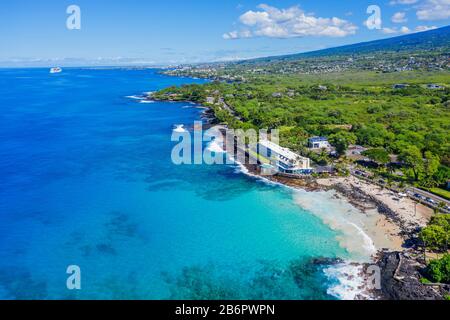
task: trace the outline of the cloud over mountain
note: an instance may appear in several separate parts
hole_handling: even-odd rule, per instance
[[[418,7],[417,14],[417,18],[420,20],[441,20],[446,19],[450,17],[450,0],[426,0],[425,2],[417,6]]]
[[[335,17],[329,18],[316,17],[315,15],[305,13],[299,6],[295,6],[285,9],[280,9],[264,4],[260,4],[257,11],[250,10],[241,15],[239,19],[242,26],[240,30],[231,31],[223,35],[223,39],[233,39],[257,37],[286,38],[313,36],[342,37],[356,33],[357,26],[346,20]]]

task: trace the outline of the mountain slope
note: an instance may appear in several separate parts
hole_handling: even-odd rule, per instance
[[[450,25],[442,28],[386,39],[378,40],[339,47],[304,53],[289,55],[268,57],[242,61],[241,63],[247,64],[253,62],[257,63],[289,61],[305,58],[323,57],[330,56],[346,56],[358,54],[369,54],[387,52],[394,52],[403,53],[415,51],[442,51],[446,53],[450,53]]]

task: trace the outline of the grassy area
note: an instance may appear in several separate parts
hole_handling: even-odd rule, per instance
[[[445,190],[440,188],[433,188],[428,190],[434,194],[442,197],[448,200],[450,200],[450,191]]]

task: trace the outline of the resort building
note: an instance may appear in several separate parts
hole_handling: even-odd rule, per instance
[[[312,149],[331,149],[331,146],[326,137],[314,137],[309,139],[309,148]]]
[[[311,161],[309,158],[303,157],[297,154],[286,148],[284,148],[270,141],[266,140],[260,140],[258,146],[258,154],[260,155],[260,159],[264,159],[267,161],[262,161],[266,167],[270,165],[278,169],[279,172],[290,174],[294,174],[303,175],[312,174],[313,170],[311,167]]]

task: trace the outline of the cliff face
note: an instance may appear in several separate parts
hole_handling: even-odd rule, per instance
[[[437,286],[425,285],[420,282],[421,277],[420,270],[424,270],[425,266],[418,255],[417,257],[417,252],[413,253],[407,252],[402,253],[398,252],[382,252],[378,265],[381,269],[381,290],[376,292],[381,299],[390,300],[443,300],[443,296],[450,291],[450,285]]]

